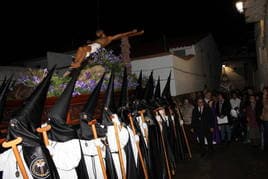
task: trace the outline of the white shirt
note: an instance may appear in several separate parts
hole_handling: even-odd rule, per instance
[[[234,98],[236,99],[232,98],[231,97],[230,102],[232,109],[236,108],[237,106],[239,109],[241,101],[239,98]]]

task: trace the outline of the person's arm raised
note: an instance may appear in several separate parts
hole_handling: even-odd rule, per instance
[[[113,36],[109,36],[111,37],[111,40],[117,40],[122,38],[125,37],[132,35],[132,34],[137,33],[137,29],[135,29],[133,30],[128,32],[117,34]]]

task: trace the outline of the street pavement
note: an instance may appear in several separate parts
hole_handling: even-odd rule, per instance
[[[172,178],[177,179],[268,179],[268,153],[264,153],[263,151],[256,147],[251,146],[248,144],[238,143],[234,143],[222,145],[214,145],[214,153],[201,157],[201,156],[197,149],[197,146],[192,146],[193,152],[193,158],[190,160],[181,161],[177,164],[176,175]]]

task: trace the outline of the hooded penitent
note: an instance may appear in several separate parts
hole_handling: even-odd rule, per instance
[[[31,126],[24,126],[27,127],[25,128],[30,127],[31,131],[31,132],[35,133],[37,128],[41,126],[41,122],[43,108],[45,103],[46,99],[47,92],[49,88],[51,78],[55,69],[55,65],[52,69],[43,80],[36,88],[30,96],[24,101],[23,106],[18,112],[17,116],[16,114],[17,119],[20,119],[26,121],[26,123],[23,123]]]
[[[77,135],[77,131],[72,127],[66,124],[66,120],[68,112],[69,106],[72,96],[73,91],[78,77],[81,71],[86,63],[84,63],[78,68],[73,70],[71,74],[71,79],[67,85],[63,92],[55,104],[48,113],[49,121],[47,122],[51,125],[51,129],[49,132],[49,139],[51,140],[50,151],[53,155],[53,159],[56,165],[61,178],[71,177],[76,178],[76,177],[85,179],[89,178],[87,172],[83,156],[81,159],[81,149],[79,140],[77,140],[78,136]]]
[[[33,132],[34,128],[33,127],[38,123],[35,121],[41,121],[41,117],[45,102],[46,98],[46,93],[47,93],[51,78],[55,68],[53,68],[48,74],[44,80],[38,85],[32,94],[25,102],[19,112],[10,120],[7,138],[8,141],[14,139],[18,137],[22,137],[23,139],[22,145],[23,155],[26,163],[30,171],[33,178],[36,179],[43,179],[47,178],[54,179],[58,179],[59,177],[57,170],[53,161],[50,155],[43,142],[37,134]]]
[[[40,127],[42,122],[41,117],[42,119],[42,113],[46,98],[46,95],[49,88],[51,78],[55,69],[55,65],[52,69],[43,80],[36,88],[30,96],[25,101],[23,105],[24,107],[19,110],[19,116],[16,117],[21,118],[23,118],[23,120],[27,121],[26,125],[30,124],[30,126],[24,126],[26,127],[30,127],[31,131],[31,132],[35,133],[36,132],[36,128]]]
[[[182,160],[184,157],[184,150],[182,137],[181,130],[179,122],[179,118],[177,116],[176,111],[174,117],[175,118],[174,123],[171,124],[172,129],[173,127],[177,130],[172,130],[172,132],[176,132],[177,133],[169,134],[173,136],[167,137],[172,140],[173,137],[173,141],[168,142],[172,145],[170,145],[173,149],[175,157],[178,158],[178,154]],[[166,85],[163,91],[162,96],[162,97],[167,105],[171,107],[172,111],[175,111],[174,106],[173,100],[171,94],[170,88],[171,78],[171,71],[167,80]],[[171,120],[171,117],[169,113],[169,117]],[[176,136],[176,140],[175,138]],[[173,145],[173,147],[171,146]]]
[[[165,160],[162,140],[161,137],[161,130],[158,124],[156,119],[153,114],[154,113],[150,110],[153,110],[158,107],[154,100],[155,95],[154,94],[154,87],[153,72],[152,72],[146,85],[144,92],[144,97],[143,101],[145,102],[146,100],[146,105],[142,105],[143,109],[147,109],[145,115],[151,121],[148,123],[148,146],[147,144],[148,152],[148,169],[150,177],[148,178],[166,178],[167,176],[167,169],[165,164]],[[154,171],[158,171],[159,172],[154,172]]]
[[[95,109],[98,101],[99,93],[100,93],[103,81],[104,81],[105,73],[104,73],[102,77],[94,89],[89,98],[81,113],[80,122],[80,135],[81,141],[80,139],[81,147],[83,150],[84,157],[87,169],[90,177],[93,178],[102,178],[103,176],[101,170],[98,166],[99,166],[99,159],[97,154],[97,150],[95,144],[94,138],[93,134],[92,129],[88,124],[89,121],[93,120],[94,112]],[[105,146],[106,152],[105,158],[106,168],[106,173],[108,177],[109,178],[113,179],[117,178],[115,170],[113,163],[111,159],[111,153],[108,146],[106,148]],[[100,127],[99,123],[96,123],[95,125],[98,137],[102,137],[106,135],[107,129],[106,127]],[[93,172],[97,170],[100,172]]]
[[[127,68],[125,67],[124,71],[123,80],[121,88],[121,90],[119,102],[119,114],[120,118],[125,124],[129,124],[128,113],[129,113],[128,104],[128,83]],[[133,150],[135,150],[131,144],[131,140],[129,140],[129,141],[125,147],[124,148],[126,154],[127,162],[127,178],[132,179],[138,178],[137,168],[135,164],[135,157],[133,154]],[[131,138],[131,136],[129,133],[129,138]],[[128,130],[130,130],[129,128]]]
[[[108,128],[108,127],[113,128],[113,123],[110,118],[114,111],[110,109],[113,108],[114,104],[114,90],[113,92],[114,84],[114,75],[112,71],[106,91],[104,106],[104,108],[102,112],[102,119],[101,124]],[[105,159],[107,176],[112,179],[114,179],[118,178],[116,170],[115,163],[114,163],[110,147],[110,145],[107,145],[106,148],[106,153]]]
[[[66,120],[70,102],[71,100],[76,81],[79,75],[82,68],[82,67],[73,70],[72,77],[70,81],[67,85],[65,89],[59,98],[50,110],[49,109],[48,115],[49,119],[48,123],[50,124],[52,128],[50,132],[49,133],[49,137],[52,141],[63,142],[77,138],[77,134],[75,130],[73,128],[66,124]]]

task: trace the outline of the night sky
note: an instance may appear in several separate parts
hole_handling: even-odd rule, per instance
[[[95,31],[100,28],[102,29],[109,35],[134,29],[145,29],[145,33],[141,38],[141,43],[146,43],[163,36],[170,37],[181,37],[204,33],[212,33],[219,47],[244,44],[254,37],[253,24],[246,24],[243,16],[236,11],[233,0],[207,0],[203,1],[191,0],[179,0],[175,1],[167,0],[158,2],[150,0],[123,1],[123,0],[110,1],[98,0],[91,0],[87,2],[79,2],[77,1],[70,3],[66,1],[63,3],[58,3],[46,1],[42,2],[38,1],[29,3],[25,1],[1,5],[1,39],[2,47],[0,64],[5,65],[9,64],[14,61],[20,61],[36,57],[45,56],[47,51],[62,52],[75,49],[86,41],[95,39]]]

